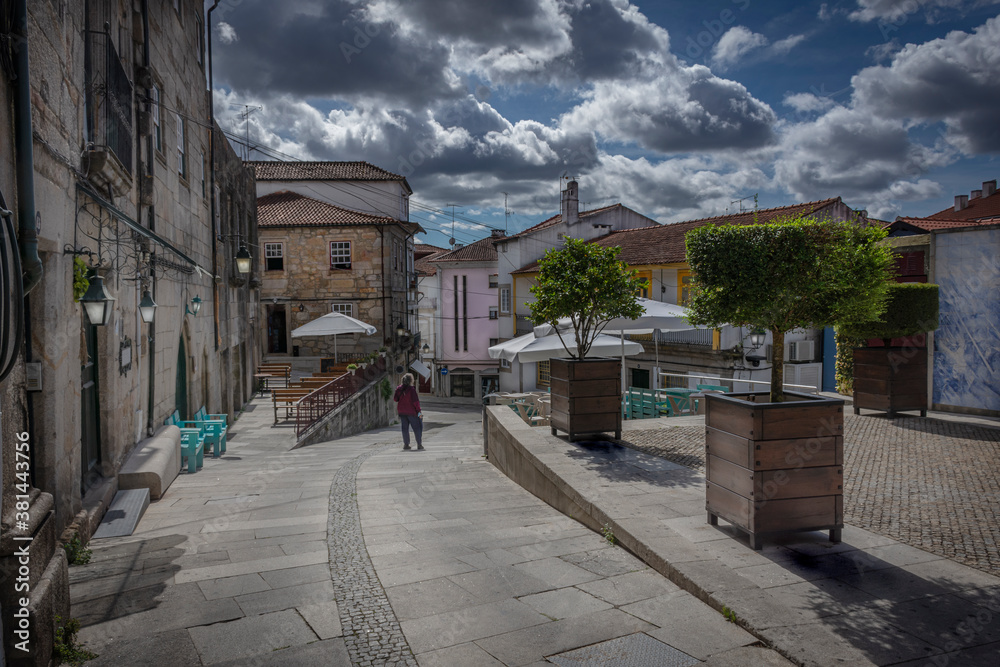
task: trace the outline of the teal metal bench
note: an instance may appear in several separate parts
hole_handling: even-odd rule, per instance
[[[185,458],[187,459],[188,473],[192,474],[203,466],[204,448],[204,439],[199,428],[181,428],[181,447],[182,465]]]
[[[188,428],[198,430],[203,446],[211,447],[213,458],[218,458],[226,449],[226,428],[224,420],[197,418],[199,414],[203,414],[201,409],[196,415],[196,419],[190,420],[181,420],[176,410],[163,422],[168,425],[175,425],[182,429]]]

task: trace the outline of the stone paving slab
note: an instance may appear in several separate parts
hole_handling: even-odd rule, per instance
[[[767,542],[761,551],[750,550],[743,533],[724,523],[708,526],[704,509],[704,478],[695,470],[658,469],[645,454],[613,443],[572,443],[528,427],[499,409],[494,413],[500,427],[516,438],[514,446],[525,461],[522,470],[537,470],[551,480],[556,491],[589,511],[597,524],[608,525],[622,543],[694,596],[718,609],[729,608],[739,625],[798,664],[894,664],[921,659],[928,664],[996,665],[998,656],[985,649],[1000,644],[1000,582],[998,578],[949,559],[848,524],[840,544],[830,544],[825,533],[800,533]],[[646,509],[660,505],[675,509],[685,516],[658,519]],[[617,491],[623,482],[631,488],[626,503]],[[684,434],[683,430],[661,429],[657,435]],[[643,601],[630,608],[638,613]]]
[[[420,665],[551,665],[545,657],[610,639],[647,631],[669,645],[684,644],[699,653],[697,662],[758,641],[629,553],[530,495],[483,459],[478,414],[472,422],[440,430],[431,437],[425,434],[426,452],[415,453],[386,449],[367,459],[357,475],[357,500],[366,546],[401,630]],[[662,613],[652,621],[629,612],[625,606],[667,594],[686,596],[685,614],[671,618]],[[778,664],[783,664],[775,653],[764,651]]]

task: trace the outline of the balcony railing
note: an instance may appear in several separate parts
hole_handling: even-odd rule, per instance
[[[87,118],[89,140],[97,147],[103,146],[111,151],[128,174],[133,174],[133,136],[132,103],[133,87],[112,40],[106,31],[90,31],[88,35],[87,54],[87,63],[89,71],[87,95]]]
[[[682,344],[712,347],[713,343],[713,335],[714,331],[711,329],[698,329],[694,330],[670,332],[661,332],[658,337],[658,342],[668,344]]]

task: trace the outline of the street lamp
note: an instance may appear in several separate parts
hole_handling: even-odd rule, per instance
[[[152,298],[149,289],[143,291],[143,295],[138,307],[142,321],[146,323],[152,323],[154,319],[154,315],[157,305]]]
[[[90,280],[88,289],[80,299],[91,325],[98,326],[106,325],[110,320],[113,307],[113,303],[116,299],[109,294],[104,286],[103,279],[100,275],[95,274]]]
[[[187,313],[197,316],[197,315],[200,310],[202,303],[201,297],[196,295],[195,297],[191,299],[191,303],[190,310],[186,304],[185,309]]]
[[[241,245],[235,257],[238,272],[242,274],[246,274],[250,272],[252,257],[246,246],[241,244]]]
[[[766,339],[766,333],[763,329],[758,327],[751,330],[749,336],[751,346],[756,350],[762,347]]]

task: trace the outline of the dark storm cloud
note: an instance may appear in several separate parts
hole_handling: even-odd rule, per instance
[[[447,71],[449,57],[448,48],[434,41],[400,37],[397,27],[391,23],[368,21],[359,5],[345,0],[334,0],[323,2],[249,0],[222,17],[232,28],[239,39],[215,49],[216,84],[247,92],[347,99],[372,98],[422,105],[434,100],[455,96],[459,93]]]

